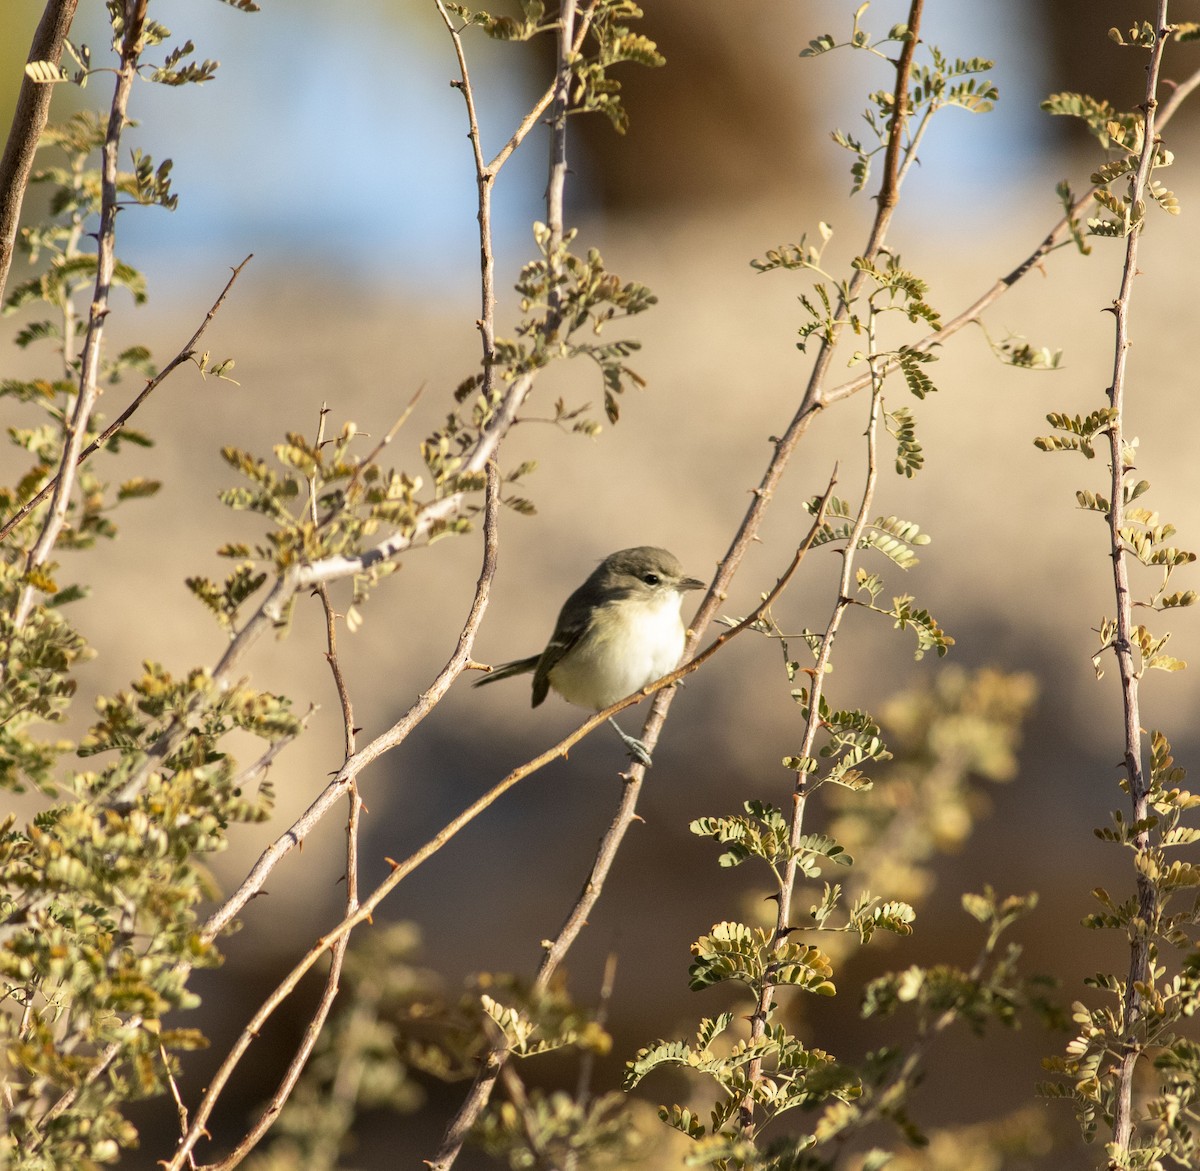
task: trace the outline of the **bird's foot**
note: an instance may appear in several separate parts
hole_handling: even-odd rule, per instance
[[[640,740],[625,733],[619,726],[614,719],[610,717],[609,721],[628,749],[632,759],[647,768],[651,767],[651,756],[644,743]]]

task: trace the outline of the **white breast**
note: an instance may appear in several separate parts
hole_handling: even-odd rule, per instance
[[[552,687],[570,703],[595,710],[604,708],[666,674],[678,665],[684,646],[685,632],[680,615],[682,596],[672,589],[650,599],[625,602],[616,606],[617,619],[601,624],[603,632],[586,634],[550,672],[549,681]]]

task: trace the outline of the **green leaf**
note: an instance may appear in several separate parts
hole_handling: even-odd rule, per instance
[[[122,501],[129,499],[149,497],[156,494],[162,486],[160,481],[147,479],[143,477],[135,477],[122,483],[118,490],[117,499]]]

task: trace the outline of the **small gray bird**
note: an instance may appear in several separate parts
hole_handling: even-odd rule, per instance
[[[497,666],[474,686],[479,686],[520,674],[533,672],[532,707],[542,703],[551,687],[570,703],[598,711],[635,692],[677,667],[685,642],[685,628],[680,614],[684,592],[704,588],[705,582],[684,575],[678,559],[665,549],[642,545],[610,554],[563,605],[552,636],[541,654]],[[633,756],[648,767],[651,761],[645,746],[609,719]]]

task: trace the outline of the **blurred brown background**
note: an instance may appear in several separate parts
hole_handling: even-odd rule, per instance
[[[288,430],[314,431],[320,406],[379,435],[423,385],[421,408],[392,450],[416,469],[416,444],[477,360],[472,174],[451,46],[431,3],[357,5],[352,12],[294,0],[249,17],[220,5],[156,4],[151,13],[223,65],[211,85],[135,94],[136,144],[174,157],[179,212],[126,211],[121,256],[149,273],[152,304],[134,314],[123,301],[110,322],[114,345],[146,340],[163,362],[189,337],[236,262],[256,254],[205,342],[216,358],[234,356],[240,389],[181,371],[139,415],[159,446],[119,469],[166,479],[162,495],[125,511],[121,539],[87,558],[96,588],[78,618],[100,655],[83,673],[81,696],[118,689],[151,657],[177,670],[214,661],[222,638],[181,584],[187,574],[222,572],[217,544],[258,534],[254,520],[222,509],[215,492],[234,480],[218,455],[225,442],[263,453]],[[826,30],[845,38],[851,5],[672,1],[652,5],[644,26],[669,59],[666,70],[621,72],[633,128],[622,140],[601,119],[574,119],[572,217],[617,274],[649,284],[661,304],[623,331],[645,343],[633,364],[650,385],[622,402],[623,421],[594,442],[533,424],[517,428],[504,453],[509,465],[536,454],[535,519],[504,516],[500,576],[476,653],[495,662],[538,649],[565,594],[611,549],[663,543],[703,577],[722,553],[808,372],[794,344],[802,279],[754,274],[747,260],[828,220],[836,231],[826,259],[839,273],[860,247],[872,208],[866,196],[847,203],[849,157],[828,140],[832,127],[856,130],[862,92],[892,83],[885,66],[843,53],[800,62],[799,49]],[[851,1059],[879,1039],[856,1022],[856,988],[875,970],[940,959],[969,964],[978,942],[956,904],[962,889],[1040,890],[1043,905],[1019,930],[1029,969],[1058,971],[1072,999],[1084,974],[1125,965],[1121,941],[1080,929],[1092,886],[1130,887],[1121,859],[1091,835],[1117,802],[1118,693],[1092,676],[1093,629],[1112,607],[1102,526],[1073,507],[1076,487],[1100,489],[1103,467],[1034,450],[1047,410],[1090,411],[1108,383],[1119,249],[1099,244],[1090,260],[1064,249],[989,312],[987,330],[1065,351],[1063,371],[1033,374],[999,366],[978,329],[957,337],[930,372],[941,393],[915,406],[928,469],[913,481],[885,478],[878,510],[914,519],[935,538],[911,574],[881,568],[892,593],[911,591],[956,638],[955,663],[1034,672],[1041,694],[1016,783],[990,791],[994,810],[965,851],[949,859],[912,940],[870,948],[839,972],[840,998],[813,1010],[808,1025],[816,1042]],[[693,816],[734,811],[747,796],[783,802],[790,784],[778,760],[797,746],[800,722],[773,646],[745,636],[691,681],[674,706],[641,809],[605,895],[569,963],[572,990],[589,1000],[610,949],[622,956],[611,1017],[617,1048],[596,1074],[598,1089],[617,1082],[622,1061],[658,1034],[687,1034],[715,1003],[685,990],[689,943],[719,918],[739,916],[758,876],[717,870],[715,849],[686,832]],[[1084,184],[1095,157],[1036,108],[1047,92],[1084,87],[1125,107],[1137,99],[1143,59],[1106,39],[1107,25],[1146,15],[1126,4],[929,2],[925,36],[955,56],[994,56],[1002,101],[994,116],[940,115],[890,239],[950,315],[1015,266],[1057,220],[1056,180]],[[509,795],[399,888],[386,913],[421,925],[428,963],[453,983],[475,969],[529,971],[574,899],[618,795],[619,746],[604,732]],[[532,713],[522,684],[474,693],[462,682],[405,747],[368,775],[364,881],[376,880],[495,780],[580,721],[557,699]],[[1135,305],[1131,428],[1139,437],[1153,505],[1192,543],[1198,530],[1190,276],[1178,258],[1195,254],[1194,172],[1181,168],[1171,179],[1186,214],[1151,217]],[[384,729],[448,656],[478,569],[478,539],[466,537],[417,554],[372,599],[362,633],[341,643],[364,738]],[[195,1059],[191,1091],[277,976],[339,912],[343,824],[339,815],[282,866],[229,945],[225,969],[200,978],[212,1051]],[[339,732],[314,607],[304,607],[289,641],[259,648],[254,681],[323,707],[312,734],[275,767],[280,813],[270,826],[238,830],[217,878],[232,887],[266,841],[307,804],[339,761]],[[1040,1057],[1063,1044],[1032,1029],[940,1050],[914,1111],[921,1122],[973,1121],[1030,1100]],[[807,523],[800,502],[823,488],[836,462],[848,493],[861,469],[865,402],[851,399],[814,424],[726,610],[744,614],[785,564]],[[868,707],[942,669],[863,614],[851,614],[831,684],[834,703]],[[486,138],[494,151],[543,81],[537,53],[471,40]],[[501,291],[530,251],[528,223],[539,216],[545,141],[537,137],[501,179],[497,200]],[[429,1153],[462,1088],[435,1088],[418,1118],[369,1118],[355,1166],[413,1165]],[[1195,672],[1148,680],[1145,720],[1171,733],[1180,761],[1194,757]],[[791,629],[824,624],[838,567],[819,556],[778,612]],[[14,0],[3,9],[1,100],[9,105],[40,4]],[[230,1135],[274,1083],[277,1056],[258,1046],[215,1127]],[[600,402],[593,371],[577,365],[547,375],[538,401]],[[163,1157],[173,1119],[160,1103],[131,1167]],[[1046,1165],[1085,1166],[1066,1107],[1044,1107],[1068,1140]],[[48,356],[4,347],[4,376],[46,372]],[[877,2],[863,21],[876,34],[903,18],[906,5]],[[1193,657],[1195,618],[1175,619],[1178,655]],[[1181,118],[1166,136],[1182,157],[1195,122]],[[1184,77],[1197,54],[1172,50],[1167,72]],[[529,71],[515,84],[501,72],[514,57]],[[107,99],[103,75],[81,96]],[[300,1001],[283,1028],[304,1026]]]

